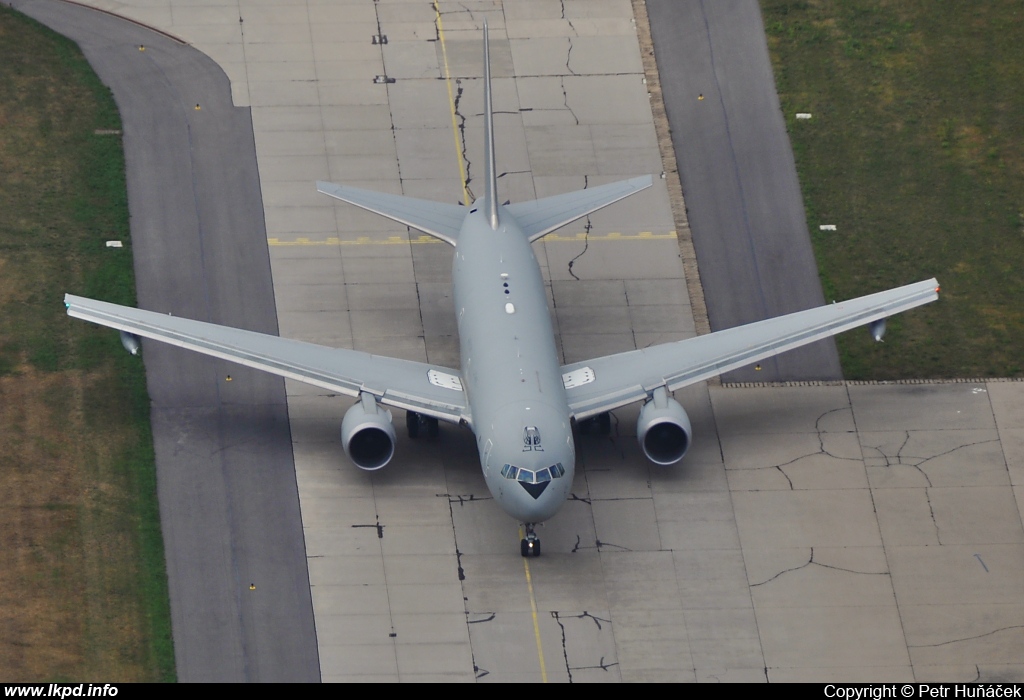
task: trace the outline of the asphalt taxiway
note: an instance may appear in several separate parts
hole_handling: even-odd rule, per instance
[[[177,674],[182,681],[317,681],[319,670],[283,381],[156,343],[144,345],[157,467],[158,491],[168,573]],[[186,44],[109,14],[66,3],[30,0],[13,6],[76,41],[102,80],[112,89],[122,116],[137,294],[140,307],[274,334],[278,331],[249,110],[233,107],[227,78],[217,64]]]
[[[788,136],[775,87],[760,10],[756,2],[648,0],[647,5],[666,109],[672,125],[672,140],[676,153],[712,330],[720,330],[825,304],[804,213],[804,206]],[[843,379],[835,343],[829,339],[767,360],[758,369],[742,368],[723,377],[724,382],[769,382]]]
[[[1024,670],[1016,652],[1024,642],[1024,534],[1019,506],[1024,480],[1024,384],[990,381],[917,385],[825,384],[782,387],[691,387],[676,394],[694,421],[695,445],[683,463],[669,470],[650,467],[634,441],[637,407],[617,412],[612,436],[583,438],[573,498],[541,531],[545,556],[525,561],[518,554],[516,526],[488,499],[470,434],[447,427],[436,442],[399,441],[396,460],[379,474],[361,473],[346,462],[336,434],[348,401],[287,382],[287,398],[320,672],[324,680],[959,680],[1021,680]],[[250,105],[279,323],[282,335],[456,366],[458,360],[449,282],[450,249],[314,193],[313,180],[327,179],[445,201],[461,201],[464,173],[472,190],[480,146],[480,30],[485,15],[492,30],[502,195],[516,201],[665,168],[643,60],[644,18],[628,0],[439,3],[366,1],[197,6],[170,1],[115,4],[117,11],[192,41],[227,71],[236,105]],[[538,245],[565,361],[690,336],[696,331],[677,241],[686,216],[672,210],[665,178],[656,187]],[[739,139],[710,124],[705,148],[735,149]],[[712,34],[718,69],[732,51],[727,34]],[[700,16],[700,3],[672,3],[683,16]]]

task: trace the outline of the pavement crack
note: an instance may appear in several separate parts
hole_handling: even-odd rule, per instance
[[[566,630],[565,626],[562,622],[559,613],[556,611],[551,611],[551,615],[558,625],[561,632],[561,640],[563,656],[564,661],[569,683],[573,682],[571,665],[569,663],[566,639]]]
[[[473,667],[476,680],[489,675],[489,671],[481,668],[476,664],[475,659],[475,654],[472,654]]]
[[[561,0],[561,19],[565,20],[569,27],[573,31],[574,35],[579,36],[578,30],[575,27],[570,19],[566,15],[565,0]]]
[[[939,545],[943,544],[941,541],[941,534],[939,526],[937,522],[933,505],[930,498],[930,491],[928,487],[924,489],[931,519],[936,535],[936,540]]]
[[[569,105],[567,92],[565,87],[564,78],[566,76],[560,76],[560,84],[563,94],[563,103],[566,109],[573,117],[576,125],[578,126],[580,123],[578,116],[575,113],[572,107]]]
[[[783,463],[762,467],[758,467],[752,470],[777,470],[786,480],[791,491],[796,490],[792,479],[784,468],[802,460],[819,455],[824,455],[830,458],[845,461],[863,462],[863,458],[845,457],[834,454],[826,448],[824,436],[830,432],[821,428],[821,423],[828,415],[850,409],[842,407],[826,411],[819,415],[815,422],[815,429],[819,445],[817,451],[801,455]]]
[[[568,72],[572,75],[576,75],[575,71],[571,68],[570,64],[573,47],[572,37],[567,37],[568,44],[568,48],[566,61],[565,65]]]
[[[786,479],[789,485],[789,490],[796,490],[792,480],[784,468],[794,464],[805,459],[819,455],[824,455],[837,460],[852,461],[858,462],[863,461],[857,458],[847,457],[842,457],[831,453],[824,449],[820,449],[819,451],[801,455],[781,464],[755,468],[754,471],[761,470],[769,470],[774,469],[779,471]]]
[[[960,638],[934,644],[906,645],[910,648],[935,648],[957,643],[971,641],[988,637],[1001,632],[1018,629],[1024,629],[1024,625],[1014,625],[1012,626],[1002,627],[983,634]]]
[[[847,407],[841,407],[839,408],[831,409],[821,414],[816,420],[815,425],[815,429],[818,434],[825,432],[820,426],[821,421],[826,417],[831,414],[836,413],[842,411],[847,411],[851,410]]]
[[[758,583],[750,584],[750,587],[755,587],[767,584],[784,575],[785,574],[803,569],[809,566],[813,563],[813,547],[808,561],[801,565],[782,570],[770,578],[764,581]]]
[[[595,541],[595,545],[598,551],[603,551],[602,548],[607,547],[619,551],[624,551],[628,552],[633,551],[631,548],[606,542],[596,539]]]
[[[581,614],[574,616],[577,619],[592,619],[596,626],[599,631],[603,629],[601,622],[611,625],[611,620],[597,617],[597,616],[591,614],[587,611],[583,611]]]
[[[379,539],[383,539],[384,533],[384,526],[380,523],[378,518],[378,521],[374,524],[355,524],[350,526],[353,528],[372,528],[376,530]]]
[[[774,468],[778,470],[787,481],[790,491],[795,490],[792,480],[782,467],[784,465],[776,465]]]
[[[865,575],[889,575],[889,572],[860,571],[832,565],[824,564],[814,561],[814,548],[812,547],[808,561],[801,565],[782,570],[767,580],[758,583],[750,584],[750,587],[755,587],[767,584],[775,580],[788,573],[798,571],[813,565],[820,567],[849,573]]]
[[[467,624],[478,624],[493,621],[496,617],[496,612],[486,612],[484,613],[467,613]],[[487,616],[480,619],[469,619],[470,614],[485,615]]]
[[[819,453],[823,454],[832,458],[837,459],[862,462],[862,458],[841,457],[830,452],[826,449],[824,441],[824,436],[830,432],[822,429],[820,424],[825,418],[831,414],[843,411],[851,410],[846,407],[841,407],[826,411],[817,418],[815,424],[815,429],[819,443]]]
[[[456,494],[443,493],[439,494],[435,494],[436,497],[448,499],[449,504],[462,506],[470,503],[493,500],[493,497],[489,496],[485,497],[477,497],[473,494]]]
[[[598,669],[606,671],[610,671],[611,668],[619,665],[619,662],[606,663],[604,655],[602,656],[598,665],[590,666],[582,666],[572,667],[576,670],[594,670]]]
[[[602,622],[611,625],[611,620],[599,618],[586,611],[580,614],[564,616],[557,611],[551,611],[551,616],[560,627],[563,656],[569,683],[573,682],[573,670],[590,670],[599,669],[607,672],[613,667],[618,665],[618,662],[606,662],[606,657],[601,656],[597,665],[581,666],[571,666],[568,653],[567,636],[567,628],[562,619],[592,620],[599,631],[603,630]]]
[[[577,540],[570,553],[578,553],[587,550],[595,549],[599,552],[604,551],[601,549],[606,547],[611,550],[628,552],[633,550],[627,547],[613,544],[614,543],[603,542],[596,538],[593,545],[582,545],[581,537],[577,534]]]
[[[458,132],[461,151],[460,155],[465,165],[465,177],[464,188],[470,197],[470,201],[475,201],[475,197],[472,192],[471,183],[472,183],[471,162],[468,156],[466,134],[466,128],[467,118],[460,110],[461,100],[464,94],[464,88],[461,78],[456,78],[455,83],[456,89],[453,98],[453,112],[456,118]]]
[[[589,235],[592,229],[592,222],[589,214],[586,218],[586,223],[584,229],[584,246],[582,251],[571,259],[568,263],[568,272],[576,281],[580,281],[580,279],[575,273],[573,269],[575,263],[588,251],[589,245]],[[589,176],[585,176],[585,182],[584,189],[586,189],[588,185],[588,180]]]
[[[967,448],[990,443],[996,443],[1000,441],[997,439],[992,439],[990,440],[983,440],[975,442],[963,444],[942,452],[923,459],[914,466],[919,467],[931,461],[958,451]],[[929,486],[931,486],[930,479],[929,481]]]
[[[927,487],[935,487],[924,467],[932,461],[964,449],[981,445],[998,442],[998,439],[982,440],[976,442],[966,443],[927,457],[903,454],[911,438],[911,431],[904,431],[904,439],[894,455],[887,454],[882,447],[868,446],[880,455],[885,461],[884,468],[890,468],[896,466],[906,466],[917,470],[925,480]]]
[[[901,444],[896,453],[897,460],[902,460],[902,452],[903,450],[909,442],[910,438],[910,431],[904,431],[904,440]]]

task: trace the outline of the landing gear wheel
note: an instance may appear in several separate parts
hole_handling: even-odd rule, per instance
[[[431,417],[421,417],[425,422],[426,434],[428,438],[437,438],[439,434],[439,422],[437,418]]]
[[[597,435],[606,436],[611,433],[611,417],[609,412],[605,412],[580,421],[577,425],[580,435],[587,435],[596,430]]]
[[[536,557],[540,556],[540,541],[534,531],[534,523],[525,523],[524,526],[526,537],[521,540],[521,555],[524,557],[532,556]]]
[[[406,426],[410,439],[416,439],[422,435],[428,438],[436,438],[439,434],[439,423],[437,418],[422,415],[412,411],[406,411]]]
[[[533,540],[527,539],[521,539],[521,555],[524,557],[539,557],[541,552],[541,547],[539,538],[534,538]]]

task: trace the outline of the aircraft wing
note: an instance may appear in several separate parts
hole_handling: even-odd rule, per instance
[[[456,242],[468,209],[461,206],[372,191],[320,181],[317,181],[317,188],[319,192],[360,207],[426,233],[454,246]]]
[[[66,294],[65,303],[70,316],[223,359],[355,397],[364,391],[373,395],[383,404],[420,413],[450,422],[470,421],[468,406],[458,373],[448,368],[345,349],[336,349],[294,340],[112,304]]]
[[[936,300],[938,296],[938,282],[931,279],[891,290],[729,329],[685,340],[617,354],[563,366],[562,371],[571,413],[579,420],[645,399],[656,387],[665,386],[671,391],[807,344]]]
[[[503,208],[512,214],[528,238],[532,242],[563,226],[624,198],[651,186],[653,179],[649,175],[536,200],[507,205]]]

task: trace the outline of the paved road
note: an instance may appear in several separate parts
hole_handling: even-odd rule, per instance
[[[158,471],[158,487],[167,562],[178,678],[189,681],[319,681],[319,666],[283,381],[151,342],[144,348]],[[113,91],[122,115],[139,307],[271,333],[278,332],[250,110],[232,107],[228,79],[215,63],[196,50],[115,16],[64,3],[36,0],[12,5],[78,42],[94,69]]]
[[[647,4],[659,71],[712,330],[718,330],[820,305],[825,303],[807,230],[800,187],[770,65],[759,6],[754,1],[648,0]],[[829,340],[762,362],[763,370],[742,369],[723,376],[724,381],[838,380],[842,377],[834,341]]]

